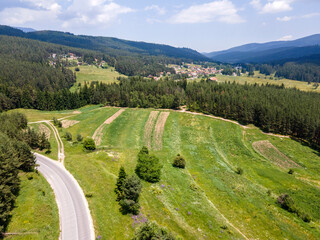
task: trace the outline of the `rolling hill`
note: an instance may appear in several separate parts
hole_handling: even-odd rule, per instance
[[[291,41],[278,41],[263,43],[253,43],[240,46],[232,48],[227,50],[208,53],[204,54],[208,57],[216,61],[231,63],[266,63],[277,62],[285,60],[290,62],[299,58],[302,62],[304,57],[308,59],[310,55],[319,54],[320,48],[320,34],[317,34]],[[314,60],[314,56],[312,59]]]
[[[185,59],[196,61],[204,61],[209,60],[208,58],[194,50],[187,48],[177,48],[167,45],[149,43],[124,40],[110,37],[98,37],[82,35],[76,35],[67,32],[51,31],[40,31],[24,32],[21,30],[7,26],[0,25],[0,35],[6,35],[26,38],[73,47],[86,49],[99,51],[114,56],[138,55],[163,56],[174,58]]]

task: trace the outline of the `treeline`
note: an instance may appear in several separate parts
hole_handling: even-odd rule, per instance
[[[0,239],[10,219],[11,211],[13,209],[16,196],[18,195],[20,182],[18,174],[20,171],[29,172],[34,170],[35,166],[35,158],[31,151],[31,146],[33,149],[40,148],[50,148],[50,144],[44,134],[40,134],[27,127],[27,120],[25,116],[19,113],[6,114],[2,113],[0,116],[0,191]]]
[[[240,85],[233,83],[220,84],[202,81],[198,83],[189,83],[186,90],[187,101],[187,105],[190,110],[197,111],[236,120],[244,124],[253,124],[259,127],[264,131],[288,135],[305,140],[314,145],[320,146],[320,95],[317,93],[303,92],[296,89],[287,89],[282,86],[268,85],[264,86],[252,85]]]
[[[300,64],[292,62],[289,62],[282,65],[272,65],[268,64],[254,65],[248,65],[244,66],[244,69],[252,69],[260,71],[260,73],[267,75],[271,75],[275,73],[275,77],[280,78],[285,78],[299,81],[303,81],[311,83],[312,82],[320,83],[320,66],[316,65],[317,64],[306,63]]]
[[[283,86],[265,85],[240,85],[233,83],[217,83],[210,81],[205,81],[190,83],[186,81],[159,80],[161,81],[148,80],[141,77],[133,77],[126,79],[120,79],[120,83],[106,84],[92,82],[90,86],[84,85],[78,92],[72,93],[68,90],[64,90],[53,92],[43,92],[32,89],[19,90],[4,86],[0,87],[0,111],[18,107],[45,110],[75,109],[88,104],[103,104],[122,107],[159,108],[170,108],[174,109],[186,104],[190,110],[217,115],[226,118],[236,120],[245,124],[253,123],[264,131],[288,135],[305,140],[312,144],[320,146],[320,95],[317,93],[303,92],[296,89],[287,89]]]

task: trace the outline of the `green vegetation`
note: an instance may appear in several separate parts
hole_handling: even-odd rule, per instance
[[[153,155],[149,155],[149,151],[147,147],[143,146],[138,155],[137,164],[135,171],[138,176],[142,179],[151,183],[159,182],[160,180],[162,166],[159,161],[157,157]]]
[[[218,82],[235,82],[242,85],[247,84],[258,84],[260,85],[265,84],[263,85],[270,84],[277,85],[281,86],[282,84],[287,88],[296,88],[302,91],[315,92],[320,92],[320,88],[315,88],[312,84],[308,84],[308,82],[298,81],[288,79],[284,78],[279,79],[274,77],[273,75],[269,76],[264,75],[266,74],[261,74],[257,71],[255,71],[254,76],[250,77],[246,75],[237,76],[217,75]]]
[[[148,222],[143,223],[136,232],[134,238],[131,239],[134,240],[146,240],[150,239],[169,240],[175,240],[175,237],[164,228],[159,227],[155,222],[150,222],[146,221]]]
[[[122,187],[122,194],[120,197],[119,205],[121,206],[120,212],[123,214],[128,214],[130,213],[138,216],[140,207],[139,201],[139,197],[142,189],[142,185],[139,178],[135,175],[132,175],[124,179]]]
[[[83,146],[85,150],[87,150],[92,151],[96,149],[96,146],[94,140],[91,138],[86,138],[83,143]]]
[[[15,207],[12,212],[12,216],[6,232],[11,233],[17,233],[17,235],[9,235],[5,237],[5,239],[20,240],[28,239],[37,240],[44,240],[42,239],[55,240],[59,238],[59,219],[58,210],[55,201],[55,197],[50,186],[40,174],[32,173],[21,173],[20,176],[21,184],[19,194],[15,203]]]
[[[76,178],[86,194],[95,224],[96,234],[110,240],[115,236],[122,239],[131,239],[136,231],[147,219],[165,227],[176,236],[185,239],[241,239],[241,235],[233,226],[237,227],[247,238],[265,238],[267,233],[270,238],[284,237],[290,239],[316,239],[320,237],[320,209],[317,203],[320,198],[319,186],[320,182],[320,157],[314,150],[291,139],[266,135],[254,127],[244,128],[232,123],[192,114],[171,112],[166,122],[162,150],[154,151],[163,167],[160,182],[152,184],[142,181],[143,189],[139,195],[140,212],[139,216],[122,215],[117,201],[117,195],[114,191],[120,167],[124,165],[129,176],[134,173],[137,161],[137,155],[144,144],[144,128],[152,109],[126,109],[118,118],[104,128],[101,147],[93,152],[84,152],[81,144],[70,144],[65,141],[66,167]],[[81,113],[68,119],[81,121],[67,130],[75,136],[79,132],[85,137],[92,136],[96,128],[116,112],[118,108],[97,108],[89,107]],[[252,143],[266,140],[293,161],[303,167],[295,168],[295,175],[288,175],[289,168],[283,168],[273,164],[271,160],[257,152]],[[299,210],[310,215],[312,221],[308,224],[299,216],[280,207],[277,203],[277,197],[285,192],[290,195]],[[172,166],[172,157],[178,152],[188,160],[188,167],[180,172]],[[246,172],[241,177],[234,173],[238,166]],[[221,214],[230,221],[232,225],[225,221]],[[60,135],[65,130],[59,129]]]
[[[70,68],[76,72],[76,82],[70,90],[73,92],[79,88],[79,84],[84,85],[85,83],[89,84],[94,81],[95,82],[109,83],[118,82],[117,78],[121,77],[125,77],[125,75],[120,74],[116,71],[115,71],[114,67],[102,68],[97,66],[91,65],[87,66],[82,66]],[[79,71],[75,71],[78,67]]]
[[[175,158],[173,162],[173,166],[179,168],[185,168],[186,164],[186,162],[184,158],[178,154]]]
[[[117,195],[117,201],[121,201],[119,200],[123,199],[123,194],[124,196],[123,190],[123,186],[124,182],[127,177],[127,175],[123,166],[121,166],[119,172],[119,174],[116,185],[115,192]]]

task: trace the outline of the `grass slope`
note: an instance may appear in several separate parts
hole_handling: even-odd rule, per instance
[[[7,230],[8,233],[21,233],[21,235],[12,235],[5,237],[5,239],[24,240],[43,240],[41,239],[56,240],[59,236],[59,216],[53,192],[50,186],[41,175],[34,173],[23,173],[20,175],[21,183],[21,187],[19,195],[16,201],[16,206],[13,210],[12,217]]]
[[[109,83],[118,82],[117,78],[120,77],[126,77],[126,76],[119,73],[113,68],[115,67],[102,68],[92,65],[88,66],[79,66],[80,71],[79,72],[75,72],[74,69],[76,68],[70,68],[76,73],[77,80],[73,87],[72,86],[71,91],[75,91],[78,89],[78,85],[79,83],[84,84],[82,83],[87,82],[89,83],[93,81],[96,81],[104,83]]]
[[[167,119],[163,136],[163,149],[158,151],[150,151],[159,157],[163,166],[161,181],[155,184],[144,183],[140,201],[142,208],[141,212],[143,216],[156,221],[184,239],[242,239],[243,235],[250,239],[320,239],[320,213],[320,192],[319,188],[320,178],[320,158],[319,153],[288,138],[281,138],[264,134],[252,125],[245,129],[235,124],[202,116],[172,111]],[[102,149],[90,153],[83,151],[81,143],[64,142],[66,155],[65,164],[78,181],[87,196],[94,222],[96,235],[106,239],[130,239],[137,225],[131,217],[120,214],[116,196],[113,191],[120,166],[125,166],[127,172],[133,174],[136,163],[137,154],[144,143],[144,129],[152,109],[126,109],[119,117],[103,128]],[[96,108],[90,107],[79,110],[83,112],[68,119],[81,121],[68,129],[74,137],[78,132],[85,136],[92,136],[96,128],[116,112],[119,108]],[[294,169],[294,175],[287,174],[289,169],[278,167],[266,156],[261,155],[253,148],[252,142],[267,140],[290,159],[303,167]],[[280,208],[276,203],[276,198],[282,193],[288,193],[294,199],[298,208],[310,214],[314,220],[310,223],[305,223],[295,215]],[[172,167],[172,161],[178,152],[187,159],[187,169],[177,169]],[[244,175],[239,175],[234,172],[238,166],[244,170]],[[59,129],[61,135],[67,130]]]

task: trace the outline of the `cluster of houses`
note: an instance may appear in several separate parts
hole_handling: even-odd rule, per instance
[[[54,61],[58,58],[63,60],[67,60],[70,62],[75,61],[77,66],[83,65],[84,63],[82,60],[81,56],[77,56],[76,54],[70,52],[70,53],[65,54],[61,55],[57,55],[56,53],[52,53],[50,57],[49,56],[50,61],[49,62],[52,66],[56,64],[56,61]],[[104,60],[100,61],[100,60],[96,58],[94,59],[95,63],[94,64],[100,67],[104,67],[105,64],[106,66],[106,62]]]

